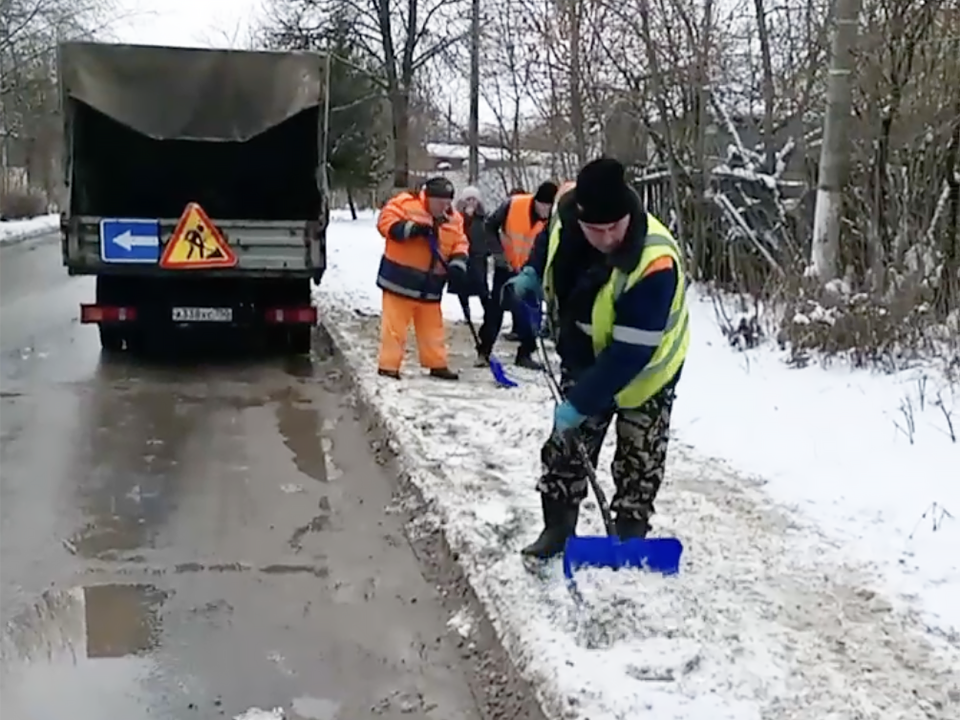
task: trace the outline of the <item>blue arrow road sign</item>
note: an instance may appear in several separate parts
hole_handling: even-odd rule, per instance
[[[100,244],[102,261],[110,263],[155,263],[159,260],[160,250],[160,238],[159,221],[155,219],[101,219],[100,224]]]

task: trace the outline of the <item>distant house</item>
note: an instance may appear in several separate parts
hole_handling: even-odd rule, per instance
[[[493,170],[518,166],[526,168],[539,167],[552,171],[559,163],[561,159],[560,154],[522,149],[517,153],[506,147],[483,145],[478,148],[481,169]],[[439,169],[439,163],[448,163],[453,170],[466,169],[468,164],[469,146],[464,144],[427,143],[425,147],[425,159],[429,166],[423,170]]]
[[[458,171],[467,169],[469,156],[469,146],[444,143],[427,143],[425,150],[425,159],[428,167],[421,168],[425,171],[434,170],[447,170]],[[481,169],[492,169],[509,164],[510,154],[505,148],[490,146],[480,146],[478,150]]]
[[[555,170],[556,155],[549,153],[522,150],[518,157],[507,148],[485,145],[479,147],[479,176],[477,183],[488,204],[496,203],[505,197],[510,188],[521,186],[531,190],[542,181],[556,177]],[[434,174],[440,174],[450,179],[458,190],[468,185],[469,146],[464,144],[427,143],[421,152],[412,154],[411,170],[414,182],[418,182]]]

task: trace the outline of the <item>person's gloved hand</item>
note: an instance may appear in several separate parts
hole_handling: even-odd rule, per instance
[[[555,407],[553,432],[560,436],[564,436],[571,431],[579,427],[587,417],[577,411],[568,401],[565,401]]]
[[[495,254],[493,258],[494,260],[494,267],[505,270],[512,270],[512,268],[507,260],[503,254]]]
[[[505,283],[501,297],[501,305],[504,301],[508,287],[514,293],[515,297],[522,300],[531,296],[538,302],[542,301],[542,288],[540,280],[536,272],[532,267],[526,266],[516,275]]]
[[[424,223],[410,223],[407,228],[406,233],[407,237],[412,238],[431,238],[434,234],[434,226]]]
[[[467,270],[465,261],[461,257],[448,263],[447,266],[448,279],[451,287],[461,291],[465,289],[467,277]]]

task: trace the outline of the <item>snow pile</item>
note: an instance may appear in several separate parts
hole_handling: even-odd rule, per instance
[[[655,532],[678,535],[687,547],[681,576],[672,578],[600,571],[582,572],[577,580],[586,602],[577,608],[561,581],[558,563],[536,577],[525,570],[517,551],[540,530],[539,506],[534,484],[539,468],[539,448],[552,422],[548,392],[534,372],[512,370],[522,386],[512,391],[496,390],[486,369],[468,368],[472,345],[462,328],[451,327],[451,360],[465,371],[459,385],[425,379],[409,355],[401,383],[376,377],[379,294],[373,284],[382,244],[368,217],[354,223],[336,217],[329,238],[330,265],[317,299],[324,321],[352,365],[362,391],[400,442],[407,471],[422,491],[514,659],[538,689],[549,716],[598,720],[641,717],[697,720],[850,717],[949,718],[960,712],[960,649],[946,641],[960,628],[959,522],[942,513],[960,507],[957,446],[938,433],[933,412],[916,414],[913,445],[894,426],[898,400],[913,387],[908,379],[787,368],[770,349],[731,352],[707,305],[693,296],[694,344],[680,387],[667,480],[658,507]],[[581,534],[602,533],[596,505],[589,500],[582,509]],[[601,458],[600,481],[610,488],[611,436]],[[740,475],[738,469],[765,477],[763,482]]]
[[[234,720],[284,720],[285,715],[282,708],[275,708],[269,711],[258,708],[251,708],[239,715],[234,716]]]
[[[49,214],[28,219],[18,220],[0,221],[0,244],[12,243],[46,234],[55,231],[59,227],[60,219],[59,214]]]

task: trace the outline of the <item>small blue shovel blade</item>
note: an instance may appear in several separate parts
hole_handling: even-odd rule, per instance
[[[617,537],[601,536],[573,536],[567,540],[564,553],[563,564],[564,575],[568,580],[572,580],[574,571],[583,567],[618,569],[625,568],[638,568],[666,575],[678,574],[683,544],[676,538],[662,537],[621,541]]]
[[[489,366],[496,382],[500,386],[506,388],[514,388],[518,386],[518,383],[508,377],[502,364],[498,359],[490,357]]]

